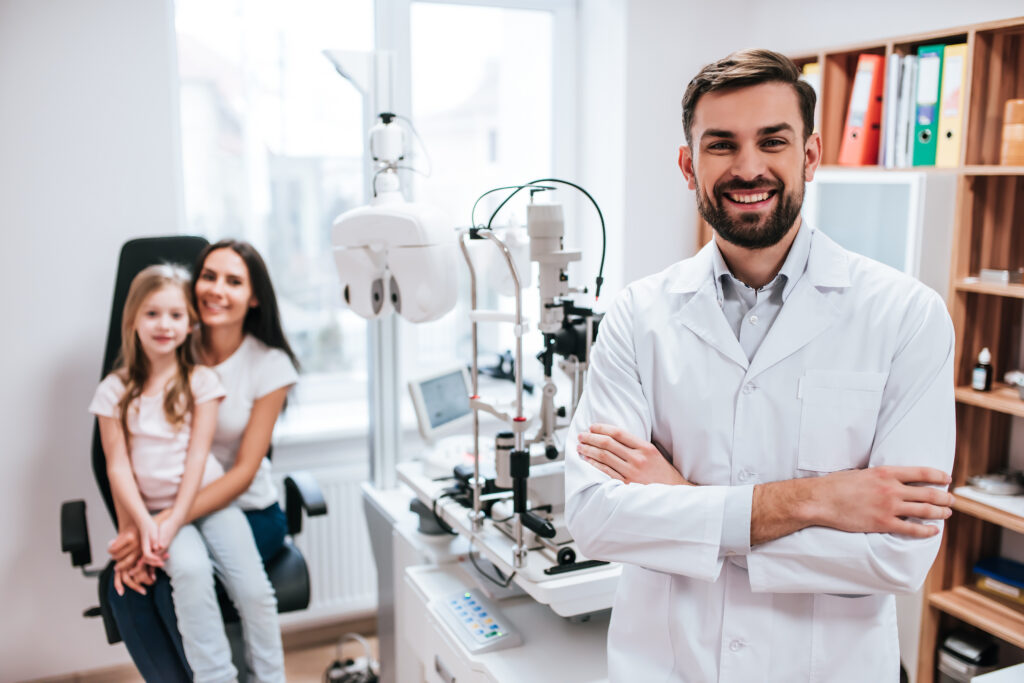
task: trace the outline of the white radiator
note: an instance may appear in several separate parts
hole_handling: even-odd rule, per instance
[[[304,556],[310,573],[311,599],[308,610],[281,615],[281,626],[304,627],[326,622],[364,617],[373,613],[376,608],[376,572],[363,510],[360,485],[367,477],[366,463],[309,470],[321,487],[328,509],[327,515],[304,519],[303,531],[293,540]]]

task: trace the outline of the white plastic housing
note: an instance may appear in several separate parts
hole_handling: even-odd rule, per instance
[[[456,303],[458,270],[456,235],[437,208],[428,205],[406,202],[398,192],[380,193],[370,205],[347,211],[335,220],[332,229],[332,246],[343,293],[347,292],[347,303],[354,312],[365,318],[374,318],[394,310],[413,323],[436,320],[452,309]]]
[[[404,142],[404,131],[400,126],[394,123],[386,123],[380,121],[370,129],[370,150],[373,160],[387,164],[394,164],[403,158]]]
[[[530,258],[538,263],[538,286],[541,302],[541,319],[537,327],[543,332],[552,333],[560,329],[563,316],[562,309],[546,307],[556,300],[567,296],[570,292],[570,286],[567,278],[562,277],[569,262],[581,260],[581,253],[577,251],[564,251],[562,247],[564,231],[564,222],[562,206],[558,204],[532,204],[527,205],[527,227],[530,243]]]

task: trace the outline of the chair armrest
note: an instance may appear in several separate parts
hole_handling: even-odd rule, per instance
[[[316,480],[308,471],[295,471],[284,477],[285,499],[285,509],[289,533],[294,536],[302,530],[302,515],[304,509],[308,516],[319,516],[327,513],[327,506],[321,490]]]
[[[84,568],[91,563],[91,551],[85,511],[85,500],[64,501],[61,507],[61,551],[71,553],[71,561],[73,566]]]

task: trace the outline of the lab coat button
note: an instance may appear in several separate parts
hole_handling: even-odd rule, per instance
[[[737,640],[733,640],[729,645],[730,650],[733,652],[737,652],[745,645],[741,641]]]
[[[738,477],[739,481],[744,482],[748,480],[751,476],[749,471],[745,469],[738,472]]]
[[[750,394],[754,391],[756,387],[754,385],[747,383],[749,384],[744,385],[743,390],[742,390],[744,394]]]
[[[757,325],[759,321],[759,319],[757,315],[751,315],[749,319],[749,322],[753,325]]]

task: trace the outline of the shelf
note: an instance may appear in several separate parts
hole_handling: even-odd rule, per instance
[[[934,593],[928,596],[928,603],[938,609],[1020,648],[1024,648],[1024,612],[966,587],[961,586],[951,590]]]
[[[949,167],[925,166],[891,167],[886,167],[878,165],[856,166],[850,166],[834,164],[821,164],[820,169],[834,170],[886,172],[949,173],[955,173],[970,176],[1019,176],[1024,175],[1024,166],[996,165],[972,165]]]
[[[887,167],[879,165],[870,165],[854,166],[834,164],[822,164],[819,169],[833,171],[845,171],[853,173],[862,172],[911,173],[958,173],[963,170],[959,167],[913,166],[903,167]],[[1016,167],[999,167],[1002,168],[1018,168]]]
[[[994,165],[967,165],[962,168],[962,174],[972,176],[995,176],[1018,175],[1024,175],[1024,166]]]
[[[975,278],[968,278],[958,281],[954,286],[956,291],[985,294],[999,296],[1024,299],[1024,284],[1004,284],[980,281]]]
[[[1021,400],[1018,389],[1004,383],[994,382],[992,390],[988,392],[978,392],[967,386],[960,386],[955,388],[955,397],[958,402],[1024,418],[1024,400]]]
[[[1024,518],[1012,513],[967,497],[954,490],[955,501],[953,507],[955,511],[995,524],[1007,529],[1024,534]]]

